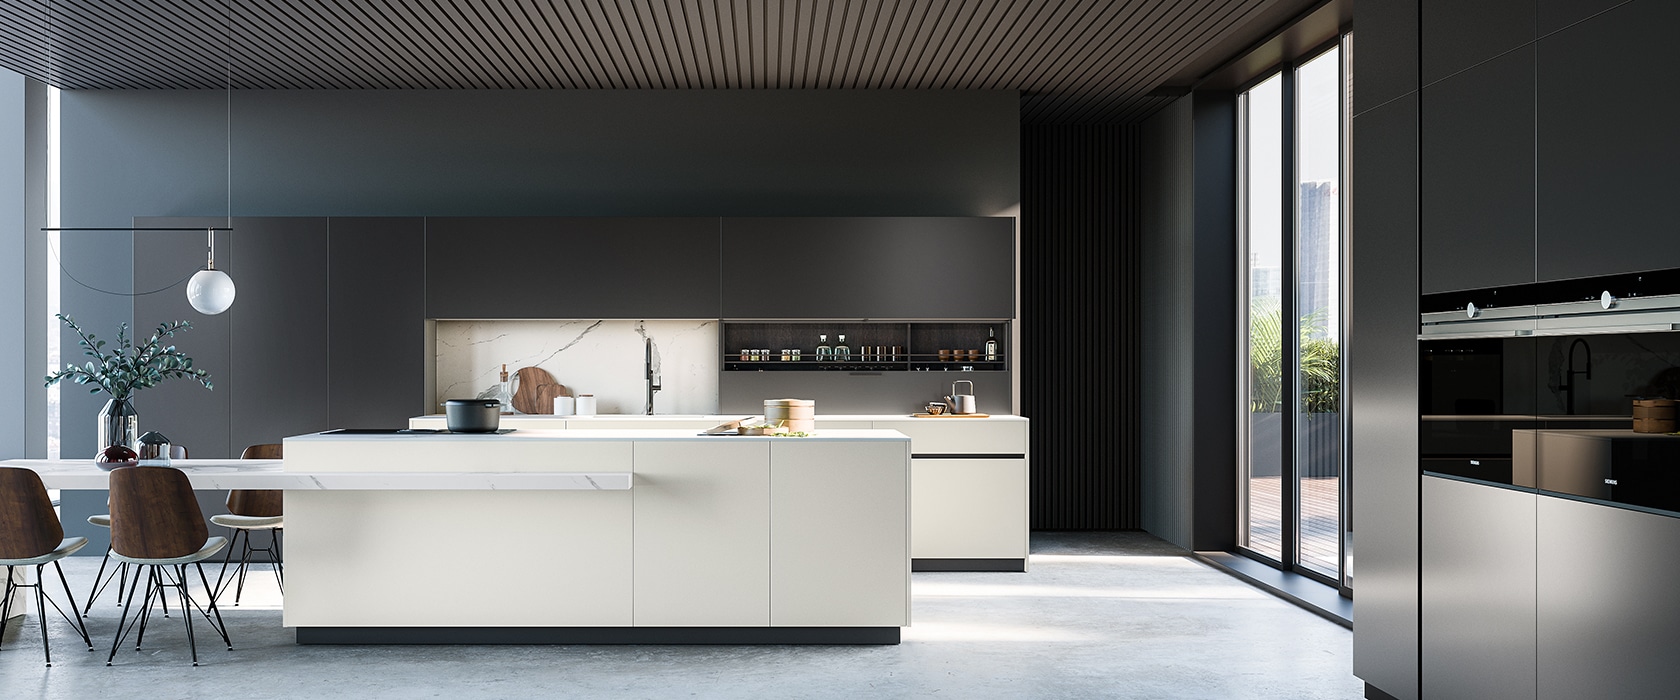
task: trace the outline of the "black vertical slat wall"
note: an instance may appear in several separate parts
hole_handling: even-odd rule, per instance
[[[1024,127],[1021,139],[1021,358],[1021,411],[1031,419],[1031,527],[1040,530],[1115,530],[1139,528],[1139,225],[1139,129],[1133,126]]]

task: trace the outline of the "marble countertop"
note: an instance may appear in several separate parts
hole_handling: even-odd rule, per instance
[[[410,441],[500,443],[539,441],[570,442],[604,441],[617,442],[658,441],[692,441],[713,442],[731,440],[871,441],[908,440],[907,436],[894,430],[826,430],[804,437],[717,435],[703,435],[691,429],[632,429],[598,430],[582,429],[560,430],[518,429],[505,434],[438,433],[344,434],[321,433],[289,437],[286,441],[331,442],[391,441]]]
[[[583,422],[593,420],[646,420],[650,421],[671,420],[711,420],[719,423],[753,417],[760,414],[725,414],[713,415],[691,414],[601,414],[590,416],[564,416],[544,414],[511,414],[502,416],[502,420],[555,420]],[[892,420],[961,421],[999,421],[1026,422],[1027,418],[1015,415],[991,414],[986,418],[941,417],[927,418],[917,418],[909,414],[819,414],[814,417],[819,424],[824,421],[888,421]],[[440,413],[413,417],[417,419],[443,421],[446,417]]]
[[[420,472],[334,472],[312,473],[283,471],[283,460],[186,459],[172,461],[171,466],[185,472],[194,489],[205,490],[243,489],[326,490],[626,490],[631,488],[631,474],[611,472],[434,473]],[[48,489],[107,489],[109,472],[99,469],[91,459],[73,460],[15,460],[0,461],[0,466],[27,468],[37,472]]]

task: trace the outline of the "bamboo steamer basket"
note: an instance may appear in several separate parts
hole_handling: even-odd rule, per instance
[[[765,421],[772,425],[782,425],[792,432],[814,432],[815,400],[797,399],[769,399],[764,401],[764,411]]]

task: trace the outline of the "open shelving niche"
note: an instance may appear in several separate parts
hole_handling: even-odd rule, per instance
[[[724,322],[720,335],[723,372],[760,371],[936,372],[1008,372],[1008,321],[918,322],[825,321],[775,322]],[[844,334],[851,349],[851,360],[818,360],[819,335],[827,334],[829,346],[839,346],[839,336]],[[997,352],[989,361],[983,353],[988,336],[997,341]],[[781,351],[799,349],[799,360],[783,359]],[[752,350],[769,351],[760,359],[750,359]],[[971,350],[978,359],[965,359]],[[963,351],[964,357],[959,360],[954,351]],[[941,356],[941,350],[952,351],[950,356]]]

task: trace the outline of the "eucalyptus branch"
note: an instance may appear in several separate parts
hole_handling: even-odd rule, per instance
[[[213,389],[209,373],[192,367],[192,359],[173,345],[162,346],[163,339],[173,337],[177,332],[191,328],[190,322],[182,321],[160,324],[156,332],[142,345],[136,347],[126,323],[119,325],[116,345],[108,355],[104,350],[104,342],[86,332],[69,317],[59,313],[58,318],[77,334],[86,354],[95,359],[82,365],[70,364],[45,378],[47,386],[69,379],[78,384],[93,384],[92,394],[104,391],[115,399],[126,400],[138,390],[151,387],[166,379],[186,377],[196,380],[207,389]]]

